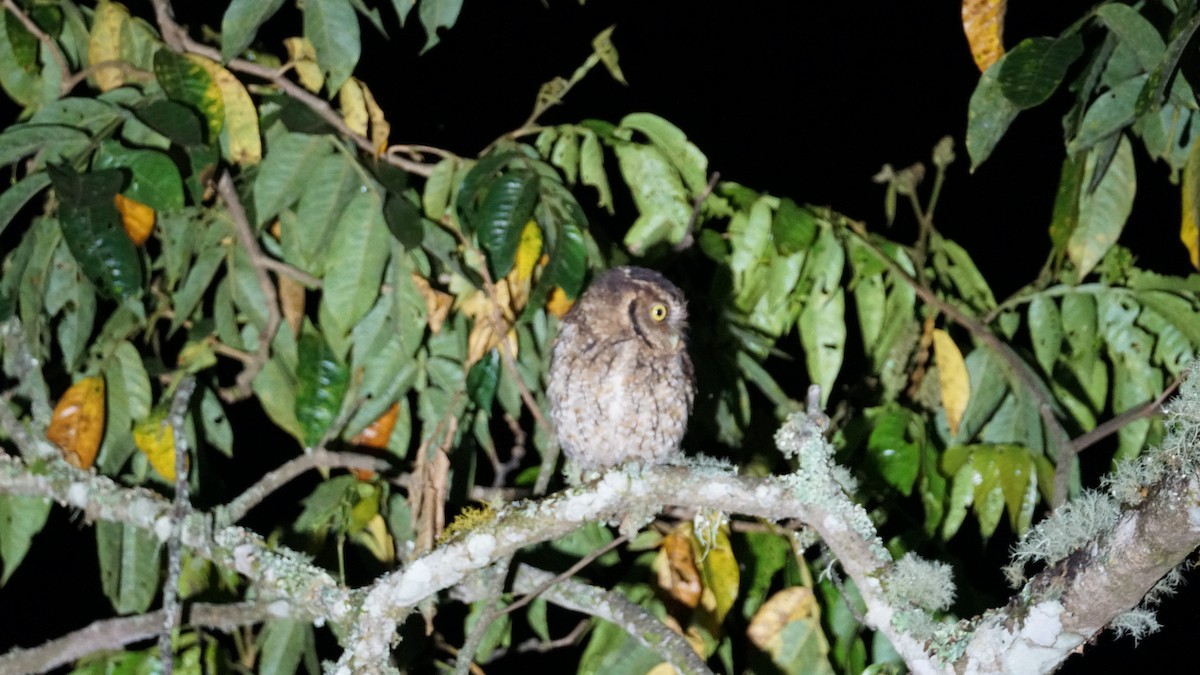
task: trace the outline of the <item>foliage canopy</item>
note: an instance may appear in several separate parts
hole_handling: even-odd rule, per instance
[[[906,201],[919,228],[917,242],[892,241],[876,226],[718,177],[683,129],[653,113],[632,111],[617,120],[546,121],[583,77],[623,78],[611,28],[597,35],[583,65],[541,87],[528,120],[471,157],[391,141],[392,122],[371,91],[361,32],[425,28],[428,52],[458,17],[462,1],[232,0],[214,26],[189,34],[160,0],[146,17],[118,2],[5,0],[0,38],[0,85],[23,112],[0,133],[0,162],[10,180],[0,196],[0,336],[3,450],[33,476],[67,463],[167,500],[231,526],[299,472],[321,468],[296,517],[257,521],[272,547],[308,556],[337,585],[361,587],[486,524],[514,497],[537,498],[564,485],[543,395],[549,350],[561,318],[594,270],[630,262],[667,269],[697,306],[692,346],[701,391],[686,448],[729,461],[750,477],[788,473],[793,461],[766,444],[767,434],[801,406],[807,384],[818,385],[838,460],[859,480],[852,490],[898,563],[895,575],[939,621],[972,616],[985,607],[946,596],[948,569],[917,561],[970,526],[985,538],[1027,535],[1039,516],[1099,485],[1084,478],[1138,457],[1165,437],[1157,410],[1200,346],[1200,275],[1172,276],[1140,268],[1119,241],[1136,196],[1138,153],[1166,164],[1182,190],[1181,238],[1195,266],[1200,254],[1200,150],[1196,96],[1180,63],[1200,21],[1195,2],[1102,3],[1056,36],[1026,38],[1007,53],[972,21],[980,11],[1002,27],[1003,3],[964,2],[964,21],[983,72],[969,104],[965,145],[972,169],[984,163],[1022,110],[1067,98],[1062,169],[1043,272],[1012,296],[998,300],[966,249],[938,232],[933,220],[955,144],[944,138],[925,165],[880,171],[889,223]],[[885,638],[860,624],[856,582],[818,573],[823,562],[798,524],[669,511],[639,534],[596,521],[533,547],[485,574],[465,610],[444,595],[421,606],[436,641],[421,642],[416,618],[404,623],[395,665],[413,670],[451,659],[439,643],[459,648],[459,673],[474,659],[519,663],[522,635],[546,643],[563,635],[547,599],[525,593],[584,557],[588,577],[676,629],[711,667],[731,671],[886,672],[904,663]],[[255,586],[180,533],[140,527],[115,507],[94,519],[102,589],[119,616],[186,603],[257,607],[225,640],[185,622],[174,632],[174,667],[317,672],[317,618],[347,647],[351,622],[303,608],[280,616],[255,605]],[[645,673],[666,658],[612,615],[588,622],[578,672]],[[50,493],[29,495],[0,480],[0,584],[9,582],[50,513]],[[252,486],[221,476],[267,442],[297,458]],[[138,637],[124,652],[92,655],[74,664],[78,673],[150,667],[161,655]],[[1115,434],[1115,449],[1088,474],[1080,471],[1082,452]],[[619,231],[594,225],[603,212],[631,223]]]

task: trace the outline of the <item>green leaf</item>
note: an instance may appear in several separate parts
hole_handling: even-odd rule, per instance
[[[339,220],[350,201],[364,189],[360,169],[342,153],[320,156],[309,175],[309,186],[300,197],[295,217],[281,232],[281,243],[288,261],[317,276],[324,275],[328,261],[335,266],[341,262],[337,257],[327,257],[332,238],[339,225]]]
[[[576,181],[579,168],[580,148],[580,140],[578,134],[568,127],[559,137],[554,145],[549,159],[553,165],[561,169],[569,184],[573,185]]]
[[[85,150],[90,140],[87,134],[77,129],[57,124],[24,124],[10,126],[0,133],[0,166],[12,164],[40,150],[43,154],[36,163],[37,169],[48,163],[69,159]]]
[[[631,113],[622,119],[618,127],[618,135],[623,130],[633,130],[644,134],[654,146],[658,148],[681,175],[684,182],[692,194],[702,194],[707,186],[707,159],[697,146],[690,142],[680,129],[665,119],[650,113]]]
[[[797,206],[790,198],[782,198],[775,212],[771,230],[773,239],[781,255],[790,255],[797,252],[807,250],[816,239],[818,229],[815,215],[808,209]]]
[[[813,287],[799,317],[800,340],[804,350],[807,369],[812,383],[820,386],[822,406],[827,402],[843,361],[846,337],[845,298],[841,282],[844,264],[844,251],[831,229],[825,229],[809,255]]]
[[[253,382],[253,390],[259,402],[270,419],[281,429],[303,443],[305,432],[296,415],[296,405],[298,384],[294,373],[277,354],[266,362]],[[279,330],[280,335],[290,331]]]
[[[1093,147],[1132,123],[1135,117],[1136,99],[1148,79],[1146,75],[1138,75],[1119,84],[1096,98],[1088,108],[1081,122],[1077,135],[1067,143],[1067,150],[1070,155]]]
[[[728,229],[728,239],[731,249],[729,267],[734,275],[735,286],[739,291],[739,301],[745,296],[744,291],[750,286],[746,282],[747,274],[760,265],[763,259],[770,251],[773,221],[768,197],[760,197],[751,206],[748,213],[737,212],[731,220]]]
[[[971,161],[971,172],[977,169],[990,155],[1021,109],[1004,95],[999,79],[999,74],[1007,57],[1007,54],[983,73],[969,101],[966,137],[966,145]]]
[[[56,331],[65,368],[70,373],[77,369],[89,343],[94,327],[97,301],[95,288],[83,273],[79,265],[65,245],[56,248],[52,264],[53,273],[48,280],[45,297],[46,314],[51,317],[61,315],[56,326]]]
[[[1128,139],[1123,137],[1109,167],[1092,193],[1081,194],[1079,209],[1079,223],[1071,234],[1067,244],[1067,255],[1076,268],[1077,279],[1084,279],[1100,261],[1119,237],[1131,210],[1136,189],[1136,172],[1131,144]],[[1087,186],[1093,182],[1093,174],[1100,159],[1094,150],[1089,152],[1082,183]]]
[[[1177,84],[1184,78],[1171,76],[1175,75],[1185,48],[1200,25],[1200,13],[1194,13],[1184,22],[1180,20],[1187,14],[1181,11],[1176,17],[1176,25],[1172,26],[1172,35],[1170,43],[1165,48],[1163,58],[1150,74],[1145,87],[1139,96],[1136,113],[1140,116],[1161,103],[1167,86],[1173,82]]]
[[[480,361],[476,362],[470,369],[467,375],[466,382],[467,391],[475,405],[482,410],[489,410],[495,397],[500,371],[500,355],[498,349],[492,349],[487,352]]]
[[[1083,40],[1078,34],[1073,33],[1057,38],[1038,37],[1025,39],[1009,52],[1003,60],[997,64],[999,68],[998,80],[1004,96],[1019,109],[1025,109],[1039,105],[1047,100],[1060,85],[1068,69],[1083,52]]]
[[[210,388],[204,388],[200,400],[200,419],[206,443],[219,451],[227,457],[232,457],[233,443],[233,429],[225,410],[215,391]]]
[[[1064,337],[1063,326],[1058,306],[1053,298],[1039,294],[1034,297],[1029,306],[1028,325],[1035,355],[1039,364],[1047,375],[1053,373],[1054,366],[1060,354]]]
[[[624,244],[634,255],[640,255],[651,247],[664,241],[677,245],[686,236],[692,208],[678,172],[659,149],[653,146],[625,143],[620,143],[614,147],[621,173],[631,192],[640,215],[624,236]]]
[[[356,194],[346,207],[336,225],[325,258],[326,273],[323,283],[319,317],[321,328],[334,352],[339,358],[345,355],[348,347],[345,340],[353,327],[372,307],[379,293],[380,285],[390,252],[390,236],[384,221],[380,195],[371,189]]]
[[[1159,314],[1173,326],[1194,346],[1200,346],[1200,321],[1197,321],[1197,314],[1192,302],[1176,294],[1162,291],[1138,291],[1135,295],[1139,303]]]
[[[535,172],[522,170],[504,173],[489,184],[478,211],[465,223],[476,235],[482,247],[488,254],[489,265],[494,279],[502,279],[511,269],[525,224],[531,219],[538,197],[538,176]]]
[[[434,221],[440,222],[445,214],[448,206],[450,194],[453,186],[453,179],[457,166],[457,161],[453,158],[445,158],[436,164],[427,178],[422,196],[422,206],[427,217]]]
[[[50,177],[44,172],[38,172],[26,176],[10,186],[0,196],[0,234],[2,234],[7,226],[28,202],[50,184]]]
[[[262,632],[259,637],[260,653],[257,672],[261,675],[292,675],[297,672],[302,660],[309,675],[317,675],[320,671],[315,646],[315,639],[311,622],[291,619],[270,618],[264,624]]]
[[[421,51],[422,55],[441,41],[438,32],[439,28],[450,28],[455,24],[462,6],[462,0],[422,0],[418,11],[419,19],[427,35],[427,40]]]
[[[295,396],[294,412],[302,431],[302,441],[308,449],[319,443],[339,413],[349,381],[349,369],[340,361],[320,334],[306,329],[298,340],[299,357],[296,377],[298,384]]]
[[[964,462],[951,479],[951,486],[946,515],[942,525],[941,535],[944,540],[948,540],[956,534],[966,516],[968,508],[972,505],[975,493],[974,486],[980,475],[972,462]]]
[[[159,584],[161,549],[158,540],[152,535],[127,524],[114,523],[101,520],[95,524],[98,547],[98,553],[103,591],[119,614],[125,615],[143,613],[148,609],[157,593]]]
[[[0,577],[0,588],[5,585],[19,566],[27,552],[35,535],[43,529],[48,517],[52,503],[48,498],[11,495],[0,495],[0,561],[3,573]]]
[[[155,150],[138,150],[126,148],[114,141],[103,141],[93,161],[93,170],[114,169],[129,170],[130,180],[122,192],[126,196],[151,207],[157,212],[177,210],[184,207],[184,198],[182,178],[176,165],[166,154]]]
[[[391,0],[391,1],[399,22],[402,28],[405,26],[406,19],[416,4],[418,0]]]
[[[868,455],[874,468],[878,470],[887,483],[906,496],[910,495],[917,478],[920,466],[921,448],[909,439],[909,427],[916,422],[911,411],[898,407],[887,412],[876,421],[867,442]]]
[[[119,172],[114,170],[99,171],[81,175],[65,168],[51,167],[48,172],[61,204],[59,214],[63,235],[72,253],[90,280],[108,297],[119,301],[141,297],[143,281],[141,263],[133,244],[125,232],[113,203],[113,198],[120,189],[122,178]]]
[[[310,40],[316,53],[318,63],[327,76],[326,87],[329,92],[337,92],[349,77],[357,64],[361,51],[360,33],[357,17],[349,0],[307,0],[304,6],[304,36]]]
[[[268,222],[300,198],[311,186],[313,167],[318,166],[321,160],[333,152],[328,136],[290,133],[270,142],[255,179],[253,200],[256,224],[260,226]]]
[[[1166,48],[1166,44],[1156,28],[1133,7],[1118,3],[1106,3],[1095,9],[1095,16],[1103,22],[1113,34],[1119,38],[1120,45],[1131,50],[1144,72],[1152,71],[1161,61]]]
[[[142,359],[133,345],[127,341],[122,341],[112,353],[113,362],[105,370],[106,383],[111,388],[116,388],[121,392],[130,415],[135,422],[149,416],[152,403],[152,395],[149,377],[143,364]]]
[[[96,135],[116,125],[122,118],[122,109],[116,105],[101,99],[81,97],[68,97],[51,102],[37,111],[29,120],[31,125],[63,125],[87,132],[88,135]]]
[[[156,79],[170,98],[186,105],[198,112],[206,119],[208,128],[208,141],[215,142],[224,126],[225,108],[223,97],[218,86],[204,67],[187,56],[178,54],[168,48],[162,48],[154,53],[154,70]]]
[[[613,199],[607,175],[603,165],[603,151],[597,134],[589,129],[584,129],[580,152],[580,179],[583,184],[596,188],[598,195],[598,206],[603,208],[610,214],[614,213]]]
[[[228,251],[222,241],[233,233],[221,220],[213,220],[202,224],[187,222],[184,227],[203,227],[203,238],[197,248],[198,252],[181,286],[172,296],[173,316],[169,330],[173,333],[189,319],[209,288]]]
[[[887,296],[887,290],[882,272],[884,268],[871,252],[857,238],[850,238],[848,242],[848,249],[854,275],[851,286],[864,349],[868,353],[872,352],[883,331]]]
[[[955,242],[935,234],[931,241],[933,266],[939,275],[949,280],[957,290],[958,297],[976,312],[982,313],[990,310],[996,306],[995,298],[987,282],[965,249]]]
[[[227,62],[240,54],[252,43],[259,28],[276,13],[283,4],[283,0],[232,0],[226,9],[221,21],[221,60]]]

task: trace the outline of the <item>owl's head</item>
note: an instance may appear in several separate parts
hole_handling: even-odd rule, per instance
[[[659,272],[639,267],[625,266],[611,269],[596,278],[588,289],[587,294],[603,302],[615,315],[616,320],[650,348],[674,353],[686,349],[687,310],[685,297],[680,289]]]

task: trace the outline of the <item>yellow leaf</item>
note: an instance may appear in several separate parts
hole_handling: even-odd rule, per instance
[[[556,286],[553,290],[547,303],[547,310],[556,317],[560,319],[570,310],[574,303],[574,301],[567,297],[564,290],[560,287]]]
[[[157,410],[144,420],[135,425],[132,434],[135,445],[144,454],[155,471],[169,481],[174,482],[176,478],[176,467],[174,433],[173,427],[166,420],[166,410]]]
[[[359,82],[351,76],[339,90],[339,103],[344,121],[351,131],[361,136],[367,136],[369,119],[364,94]]]
[[[511,328],[514,316],[507,278],[494,285],[500,310],[499,313],[486,292],[482,290],[476,290],[463,301],[459,309],[466,316],[474,320],[468,339],[468,351],[465,365],[469,367],[483,357],[486,353],[500,344],[502,339],[507,339],[509,353],[515,357],[517,353],[517,341],[515,332]]]
[[[521,281],[528,281],[532,276],[533,271],[541,255],[543,240],[541,231],[535,220],[530,220],[523,228],[518,248],[515,255],[514,266],[512,272],[512,278]]]
[[[951,433],[956,434],[970,397],[970,382],[964,359],[960,351],[948,333],[940,328],[933,331],[933,345],[938,369],[942,403]]]
[[[166,479],[173,481],[176,475],[175,468],[175,457],[173,428],[165,420],[165,415],[161,410],[135,425],[132,434],[135,445],[147,458],[153,469]]]
[[[53,412],[47,432],[47,438],[61,449],[66,461],[79,468],[86,469],[93,465],[100,445],[105,419],[105,385],[102,377],[95,376],[81,379],[70,387],[59,400]]]
[[[1182,219],[1180,231],[1180,237],[1189,254],[1190,261],[1194,268],[1200,269],[1200,214],[1200,199],[1197,199],[1200,188],[1200,142],[1194,139],[1184,168],[1181,188],[1182,200]]]
[[[395,561],[395,546],[394,541],[387,529],[386,523],[381,515],[376,513],[361,531],[354,532],[351,537],[358,543],[362,545],[381,562],[389,565]]]
[[[712,540],[708,542],[706,547],[702,546],[697,537],[692,537],[694,552],[700,561],[699,567],[703,584],[701,603],[713,619],[712,623],[713,631],[721,624],[737,598],[740,581],[739,567],[727,534],[727,526],[722,526],[713,530]]]
[[[432,333],[438,333],[446,318],[453,302],[453,296],[432,288],[426,279],[413,272],[412,277],[414,285],[425,301],[427,313],[427,321]]]
[[[288,53],[290,62],[296,72],[301,85],[313,93],[320,92],[324,84],[324,75],[317,61],[314,47],[307,38],[299,37],[291,37],[284,40],[285,47]]]
[[[244,166],[256,164],[262,159],[262,145],[259,130],[257,109],[243,84],[229,71],[216,62],[196,54],[189,54],[188,58],[205,69],[219,90],[224,104],[223,142],[227,137],[229,158],[235,163]]]
[[[367,108],[370,121],[370,138],[373,146],[378,154],[382,154],[389,147],[390,125],[387,121],[383,112],[369,88],[365,83],[360,83]]]
[[[782,633],[784,628],[794,620],[815,620],[817,604],[812,590],[805,586],[793,586],[784,589],[770,597],[756,612],[747,629],[747,635],[754,645],[774,656],[779,655],[785,646],[782,642]]]
[[[123,26],[129,19],[128,10],[119,3],[101,0],[93,15],[93,23],[89,38],[87,54],[87,66],[92,67],[104,62],[115,62],[121,60],[121,35]],[[119,67],[109,66],[96,69],[92,74],[92,78],[100,91],[107,91],[122,86],[125,82],[124,72]]]
[[[117,193],[114,197],[114,206],[120,214],[125,231],[134,244],[140,246],[147,240],[153,228],[155,220],[155,212],[152,207]]]
[[[700,573],[697,567],[691,540],[691,523],[683,523],[665,536],[661,541],[659,551],[652,566],[656,574],[659,588],[669,597],[683,607],[694,608],[699,605],[703,590]]]
[[[982,73],[1004,55],[1003,39],[1004,17],[1008,0],[962,0],[961,9],[961,20],[975,63]]]

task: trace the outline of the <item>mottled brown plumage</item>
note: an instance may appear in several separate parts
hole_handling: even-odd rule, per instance
[[[563,325],[553,347],[547,392],[560,444],[567,456],[584,468],[608,467],[631,461],[653,464],[663,463],[679,455],[694,396],[693,369],[686,346],[687,312],[685,299],[679,288],[657,272],[639,267],[617,267],[598,276],[563,319]]]

